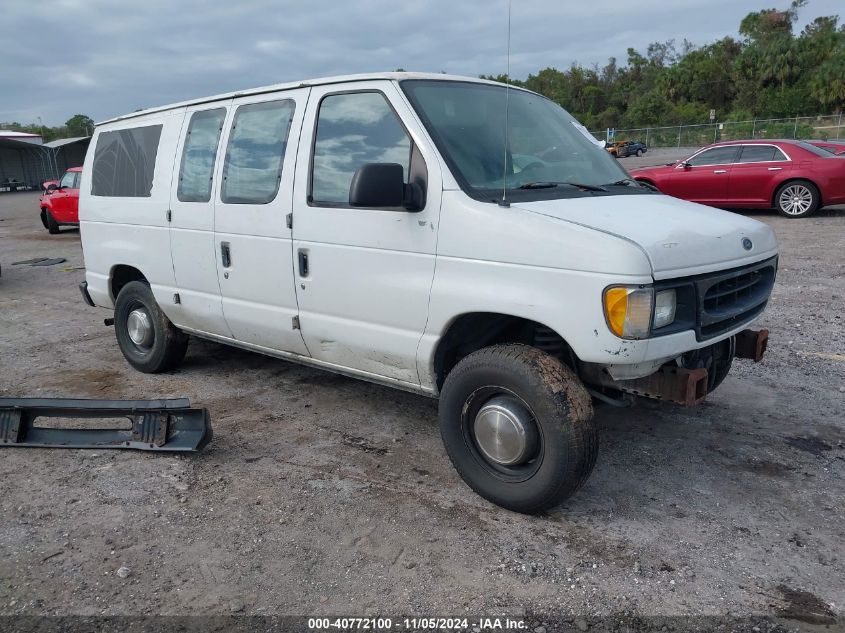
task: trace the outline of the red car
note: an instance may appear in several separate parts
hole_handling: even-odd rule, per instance
[[[748,140],[716,143],[701,149],[687,159],[663,166],[633,169],[629,172],[636,180],[653,185],[665,194],[700,203],[723,208],[774,208],[787,217],[805,217],[821,206],[845,203],[845,157],[836,156],[807,142],[783,140]]]
[[[52,183],[47,186],[47,191],[39,200],[41,221],[50,234],[59,234],[59,227],[65,225],[78,226],[79,221],[78,214],[79,188],[82,167],[75,167],[67,170],[57,185]]]
[[[834,140],[828,141],[808,141],[813,145],[835,155],[845,155],[845,140],[842,141]]]

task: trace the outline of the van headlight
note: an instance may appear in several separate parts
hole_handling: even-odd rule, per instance
[[[675,319],[677,303],[676,292],[674,288],[657,292],[655,296],[653,322],[653,329],[657,329],[673,323]]]
[[[603,299],[605,317],[609,329],[620,338],[631,339],[646,339],[652,331],[670,324],[675,320],[677,301],[675,289],[662,290],[655,293],[652,286],[613,286],[605,289]]]

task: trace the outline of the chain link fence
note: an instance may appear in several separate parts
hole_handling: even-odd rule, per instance
[[[650,147],[672,147],[701,146],[720,141],[750,139],[772,139],[845,140],[845,120],[841,113],[832,115],[773,119],[756,119],[744,121],[717,122],[710,124],[648,127],[615,130],[613,141],[636,140],[641,141]],[[593,131],[592,134],[600,141],[608,140],[606,131]]]

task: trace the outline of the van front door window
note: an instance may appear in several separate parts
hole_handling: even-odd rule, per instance
[[[365,92],[329,95],[321,101],[314,146],[311,199],[314,204],[348,206],[350,185],[357,168],[368,163],[397,163],[401,165],[407,183],[411,144],[408,136],[399,120],[381,93],[377,92]]]

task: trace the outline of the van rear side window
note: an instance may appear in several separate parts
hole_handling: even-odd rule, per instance
[[[214,165],[219,141],[226,112],[225,108],[218,109],[195,112],[192,116],[184,143],[177,194],[178,200],[184,202],[210,202]]]
[[[108,197],[149,197],[151,193],[156,159],[162,128],[162,124],[104,132],[99,134],[92,167],[92,195]]]
[[[296,103],[289,99],[239,106],[236,112],[229,138],[223,173],[221,202],[233,204],[267,204],[275,198],[279,187],[288,135]]]

